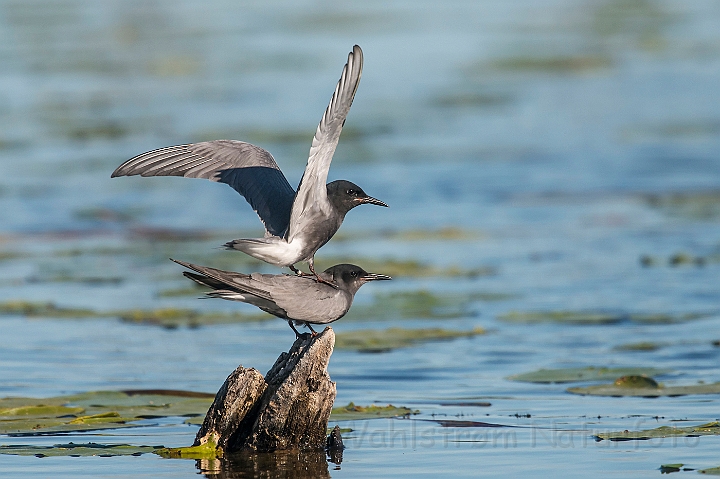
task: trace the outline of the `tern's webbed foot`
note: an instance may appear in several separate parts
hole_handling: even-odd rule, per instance
[[[316,282],[319,283],[326,284],[338,290],[338,286],[319,277],[319,276],[315,271],[314,266],[312,262],[309,263],[309,268]]]

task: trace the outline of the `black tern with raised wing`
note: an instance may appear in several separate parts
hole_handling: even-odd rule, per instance
[[[259,216],[266,229],[264,238],[234,240],[225,244],[227,248],[236,249],[266,262],[280,266],[288,266],[297,274],[296,263],[306,261],[318,280],[313,261],[316,251],[331,239],[339,228],[349,210],[360,204],[388,205],[377,199],[369,196],[358,186],[348,181],[339,180],[326,184],[329,167],[361,77],[363,57],[360,47],[356,45],[350,54],[334,93],[313,138],[308,161],[297,191],[292,188],[269,152],[252,144],[235,140],[219,140],[167,147],[143,153],[125,162],[113,172],[112,177],[137,175],[146,176],[180,176],[205,179],[228,184],[245,198]]]
[[[286,320],[298,337],[300,334],[293,324],[304,324],[316,335],[310,324],[327,324],[342,318],[350,308],[355,294],[362,285],[370,281],[379,280],[391,280],[389,276],[367,272],[357,265],[341,264],[333,266],[318,274],[323,282],[318,282],[307,276],[276,275],[255,273],[247,274],[225,271],[184,262],[172,259],[177,263],[197,273],[183,272],[185,276],[200,284],[210,287],[214,290],[205,294],[212,297],[249,303],[269,313]]]

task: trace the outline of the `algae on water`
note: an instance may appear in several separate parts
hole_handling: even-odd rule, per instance
[[[631,379],[626,382],[623,378],[619,378],[614,383],[584,387],[580,387],[568,388],[567,391],[574,394],[597,396],[626,397],[656,397],[710,394],[720,394],[720,382],[709,384],[700,384],[684,386],[666,386],[653,382],[640,381],[636,379]]]
[[[103,457],[122,456],[137,456],[148,453],[154,453],[164,446],[138,446],[125,444],[71,443],[57,444],[50,446],[24,445],[0,445],[0,454],[11,455],[45,457],[57,457],[70,456],[74,457],[97,456]]]
[[[184,417],[204,416],[215,395],[183,391],[149,390],[139,391],[95,391],[75,395],[46,398],[23,398],[13,397],[0,399],[0,434],[29,435],[105,429],[114,429],[128,427],[137,427],[136,422],[147,419],[176,416]]]
[[[464,331],[450,330],[439,328],[415,329],[391,328],[384,330],[360,330],[336,333],[335,349],[348,349],[363,352],[384,352],[399,348],[412,346],[424,342],[446,340],[485,334],[485,329],[477,327],[471,330]]]
[[[332,409],[330,419],[332,421],[365,420],[363,419],[385,418],[398,417],[419,414],[420,410],[415,410],[405,407],[396,407],[392,405],[382,406],[373,405],[365,406],[361,406],[355,405],[352,401],[348,405],[335,407]]]
[[[628,431],[628,430],[613,432],[599,433],[594,436],[598,440],[620,441],[637,440],[647,440],[659,438],[674,437],[693,437],[697,436],[720,435],[720,423],[716,421],[696,426],[681,427],[662,426],[654,429],[637,431]]]
[[[619,368],[597,367],[590,366],[583,368],[543,369],[536,371],[520,374],[510,376],[505,378],[514,381],[541,383],[560,383],[589,381],[607,379],[613,379],[623,376],[650,376],[668,374],[672,370],[654,368],[634,367],[623,367]]]

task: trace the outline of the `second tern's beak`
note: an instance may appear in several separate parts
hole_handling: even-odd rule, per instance
[[[367,273],[366,275],[362,277],[363,282],[367,282],[377,280],[389,280],[393,279],[389,276],[381,274],[371,273]]]
[[[389,207],[387,204],[380,200],[370,196],[366,196],[366,197],[357,198],[357,201],[361,204],[371,204],[385,207]]]

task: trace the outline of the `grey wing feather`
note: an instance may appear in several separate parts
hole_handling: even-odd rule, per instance
[[[145,177],[152,176],[182,176],[190,178],[202,178],[227,184],[243,196],[256,212],[265,226],[267,233],[274,236],[283,236],[288,226],[295,193],[269,152],[252,144],[235,140],[217,140],[206,142],[166,147],[144,153],[125,162],[112,173],[111,177],[140,175]]]
[[[232,289],[248,293],[270,301],[274,301],[268,290],[259,282],[252,279],[251,276],[245,274],[225,271],[213,268],[196,265],[172,259],[171,260],[208,278],[209,280],[198,281],[212,288],[220,286],[224,289]],[[191,279],[197,281],[195,275],[189,272],[190,276],[185,275]]]
[[[288,234],[288,240],[292,240],[292,236],[302,230],[302,220],[305,212],[314,207],[324,208],[328,206],[326,185],[329,168],[343,127],[358,87],[362,72],[363,58],[362,51],[359,46],[355,45],[352,52],[348,55],[348,59],[330,102],[318,126],[312,143],[306,168],[298,188],[297,194],[293,203]]]
[[[273,299],[277,305],[287,311],[289,317],[299,320],[303,320],[317,324],[328,323],[338,319],[346,313],[352,302],[352,296],[345,292],[322,283],[318,283],[313,280],[304,284],[308,285],[300,291],[294,285],[286,283],[275,285],[271,292]]]
[[[223,282],[219,281],[211,277],[200,274],[188,272],[183,272],[183,275],[199,284],[210,287],[211,288],[217,290],[226,288],[228,286]]]

